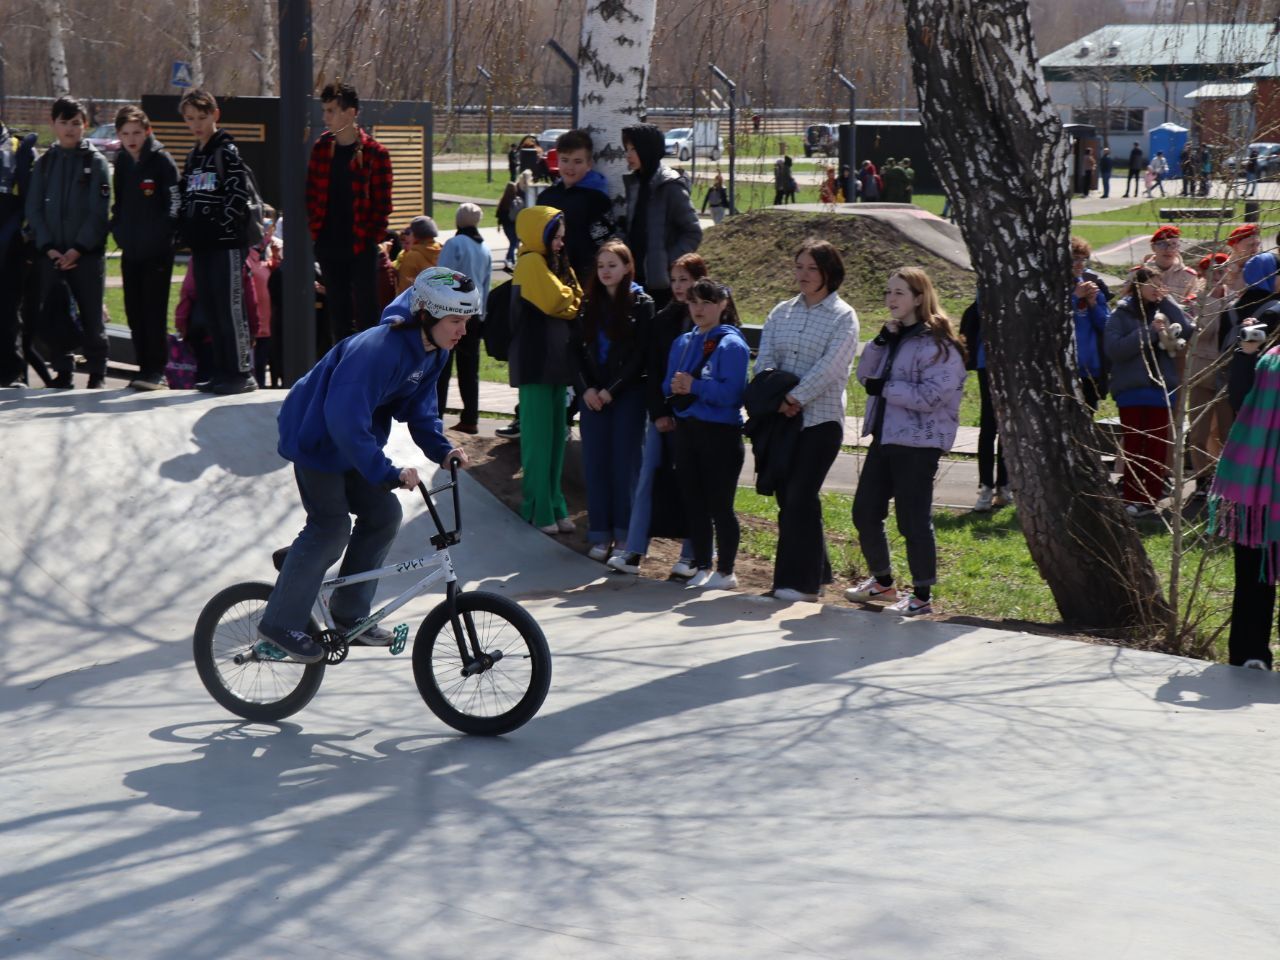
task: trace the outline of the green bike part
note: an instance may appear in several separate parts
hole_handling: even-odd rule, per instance
[[[396,626],[393,631],[393,641],[389,648],[392,655],[397,655],[403,652],[407,643],[409,631],[409,625],[403,623]]]

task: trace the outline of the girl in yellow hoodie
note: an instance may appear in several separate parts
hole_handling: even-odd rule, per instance
[[[564,220],[561,211],[545,206],[531,206],[521,210],[516,219],[516,232],[521,244],[513,276],[512,337],[509,355],[509,383],[519,391],[523,480],[522,516],[547,534],[573,531],[561,485],[565,443],[565,402],[567,386],[574,380],[569,346],[571,326],[581,307],[582,291],[564,252]]]

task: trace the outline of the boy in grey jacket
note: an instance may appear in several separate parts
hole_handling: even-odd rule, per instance
[[[104,387],[108,345],[102,318],[105,280],[104,257],[111,190],[109,165],[103,155],[84,139],[88,118],[84,105],[70,97],[60,97],[52,106],[51,114],[56,142],[35,164],[26,201],[26,215],[39,256],[41,317],[45,326],[44,335],[54,353],[55,388],[72,388],[73,350],[79,343],[88,363],[89,389]],[[54,315],[65,301],[56,295],[61,284],[65,284],[78,310],[82,334],[77,337],[70,315]]]

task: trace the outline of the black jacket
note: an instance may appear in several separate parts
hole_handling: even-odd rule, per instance
[[[778,412],[788,393],[800,382],[795,374],[770,368],[756,374],[745,390],[743,400],[748,417],[743,431],[751,441],[755,464],[757,493],[768,496],[775,493],[792,460],[796,443],[803,428],[803,416],[787,417]]]
[[[654,316],[649,337],[646,389],[646,403],[650,419],[655,421],[663,417],[671,417],[675,414],[668,402],[663,388],[672,345],[677,338],[691,328],[691,321],[686,304],[672,300]]]
[[[1234,412],[1238,413],[1253,386],[1257,361],[1265,350],[1250,354],[1236,349],[1231,358],[1228,371],[1227,397]],[[1263,324],[1267,329],[1269,339],[1280,325],[1280,299],[1256,313],[1253,318],[1253,322]]]
[[[569,260],[581,284],[585,285],[595,270],[595,256],[600,245],[616,233],[611,199],[602,191],[593,187],[578,185],[567,188],[561,180],[539,193],[538,204],[555,208],[564,212],[565,244]]]
[[[626,335],[617,340],[610,340],[608,352],[603,362],[599,361],[596,343],[587,341],[584,315],[580,315],[574,324],[571,342],[576,388],[580,394],[591,388],[608,390],[614,397],[627,388],[640,386],[645,376],[648,357],[648,344],[654,316],[654,304],[652,299],[643,291],[635,291],[633,304]]]
[[[168,152],[152,137],[148,137],[136,162],[127,150],[121,149],[116,160],[113,179],[114,198],[111,210],[110,228],[124,259],[135,260],[149,259],[171,253],[182,202],[177,166]]]
[[[217,130],[203,149],[196,145],[190,152],[183,168],[183,185],[180,224],[183,238],[193,250],[232,249],[244,247],[243,224],[247,217],[250,197],[245,166],[230,134],[223,130]]]

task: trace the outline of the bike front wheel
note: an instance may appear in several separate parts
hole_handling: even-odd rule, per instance
[[[551,657],[546,640],[534,617],[509,598],[487,592],[467,592],[456,596],[456,610],[465,636],[459,638],[446,601],[435,607],[422,623],[415,639],[413,655],[414,676],[421,695],[432,712],[446,724],[464,733],[489,736],[505,734],[523,725],[537,713],[548,692],[551,674]],[[490,665],[475,672],[470,637],[472,633]]]
[[[288,717],[304,707],[315,695],[323,678],[325,662],[306,664],[287,659],[275,659],[257,652],[258,626],[274,585],[263,582],[244,582],[228,587],[213,597],[201,612],[194,631],[193,654],[198,673],[206,689],[217,702],[236,715],[254,722],[272,722]],[[315,636],[319,631],[314,619],[307,629]]]

